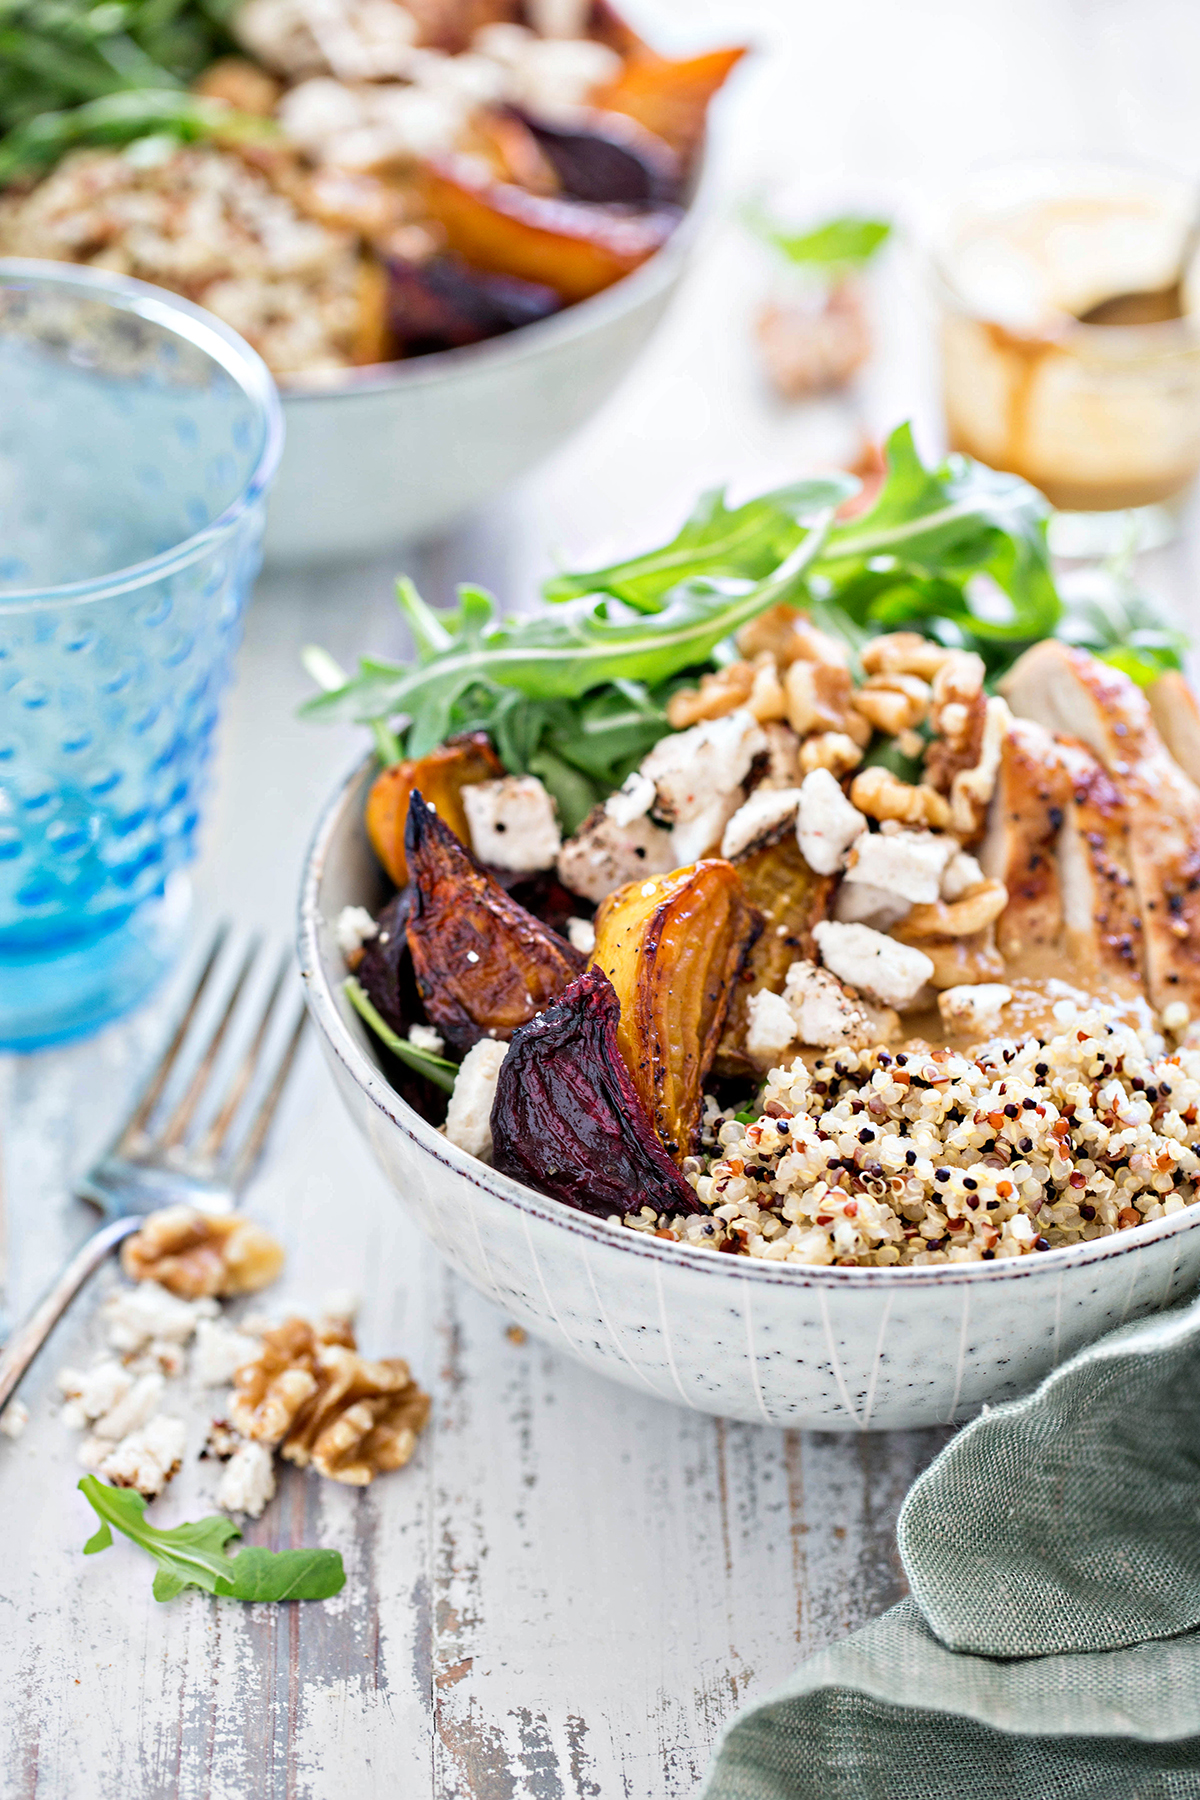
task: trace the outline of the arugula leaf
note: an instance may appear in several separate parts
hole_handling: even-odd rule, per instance
[[[561,612],[497,623],[460,630],[448,648],[413,668],[363,659],[358,674],[337,691],[316,696],[301,709],[308,716],[365,723],[406,713],[411,720],[407,754],[417,757],[445,739],[455,704],[477,685],[511,687],[532,700],[576,699],[596,688],[622,681],[658,684],[687,669],[704,665],[718,644],[759,613],[777,603],[804,599],[807,573],[828,532],[832,512],[828,507],[768,578],[755,582],[708,579],[690,581],[675,589],[661,609],[648,619],[607,598],[584,602]]]
[[[847,215],[831,219],[815,229],[802,233],[788,231],[759,207],[747,211],[747,221],[755,232],[797,266],[819,273],[832,281],[840,280],[866,266],[890,237],[892,228],[888,222]]]
[[[214,1594],[246,1601],[314,1600],[330,1597],[341,1590],[346,1580],[341,1556],[337,1551],[306,1548],[276,1552],[249,1546],[233,1558],[225,1553],[225,1543],[241,1535],[239,1526],[229,1517],[216,1515],[163,1531],[145,1522],[146,1500],[133,1490],[111,1487],[88,1474],[77,1485],[102,1522],[84,1547],[84,1554],[95,1554],[111,1546],[113,1526],[152,1556],[158,1565],[152,1594],[159,1602],[174,1599],[186,1586],[196,1586]]]
[[[561,574],[542,583],[543,599],[557,603],[605,592],[641,612],[659,612],[665,595],[688,579],[732,577],[759,581],[772,573],[801,540],[813,515],[826,508],[835,508],[859,490],[857,478],[839,475],[802,481],[771,492],[731,510],[726,507],[724,490],[713,490],[703,495],[676,538],[661,548],[609,567],[578,574]]]
[[[459,1066],[447,1059],[425,1050],[398,1036],[377,1011],[359,982],[351,976],[344,981],[343,989],[349,1002],[372,1031],[389,1050],[418,1073],[449,1094],[453,1089]]]
[[[163,75],[160,86],[132,88],[114,74],[109,84],[116,88],[67,111],[43,111],[17,126],[0,141],[0,185],[41,171],[60,159],[69,149],[82,144],[127,144],[138,138],[164,134],[184,142],[210,138],[230,143],[278,142],[278,129],[269,121],[234,112],[228,105],[174,89]],[[0,57],[5,47],[0,33]]]

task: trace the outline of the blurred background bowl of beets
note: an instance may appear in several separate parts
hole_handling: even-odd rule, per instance
[[[632,366],[661,319],[679,283],[706,206],[710,160],[703,152],[684,189],[671,191],[669,172],[657,170],[635,139],[629,145],[537,126],[565,190],[668,226],[655,253],[608,288],[572,303],[537,282],[488,273],[451,254],[422,266],[397,262],[388,270],[390,326],[410,351],[403,361],[364,367],[332,386],[284,387],[288,450],[268,513],[266,556],[279,565],[367,557],[435,536],[549,455],[601,406]]]

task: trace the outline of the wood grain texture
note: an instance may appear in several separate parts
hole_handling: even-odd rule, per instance
[[[693,1792],[719,1727],[739,1704],[892,1602],[903,1590],[892,1534],[901,1496],[946,1434],[808,1435],[720,1422],[613,1385],[534,1341],[511,1343],[498,1310],[452,1277],[400,1216],[309,1046],[250,1207],[287,1242],[288,1272],[270,1307],[315,1303],[332,1286],[358,1290],[367,1350],[405,1353],[434,1399],[433,1420],[410,1467],[359,1493],[290,1471],[251,1540],[334,1544],[347,1558],[348,1588],[324,1606],[245,1607],[192,1593],[165,1607],[151,1600],[149,1567],[128,1544],[83,1560],[92,1517],[75,1488],[74,1440],[52,1414],[54,1371],[87,1355],[95,1327],[88,1303],[71,1313],[23,1390],[34,1420],[19,1442],[0,1441],[0,1793],[8,1800],[327,1800],[346,1794],[426,1800],[677,1800]],[[726,198],[786,175],[798,206],[888,205],[914,218],[973,157],[1037,150],[1130,149],[1198,169],[1192,90],[1200,21],[1175,0],[1114,0],[1090,9],[1061,0],[929,0],[901,9],[871,0],[802,11],[791,0],[659,0],[680,38],[746,31],[771,48],[734,102]],[[939,431],[920,288],[901,256],[879,277],[879,358],[854,402],[779,409],[762,392],[747,324],[771,272],[734,223],[716,221],[691,282],[639,372],[549,468],[412,566],[438,603],[461,577],[490,580],[509,603],[524,604],[555,551],[595,559],[650,541],[707,484],[733,476],[741,493],[852,453],[860,433],[914,414],[927,449]],[[318,805],[358,749],[358,736],[298,724],[301,645],[321,641],[340,659],[403,648],[387,564],[265,579],[251,612],[198,879],[200,919],[221,910],[289,939],[302,851]],[[111,1132],[158,1042],[171,995],[85,1045],[0,1064],[0,1154],[8,1197],[8,1316],[29,1306],[91,1221],[67,1188]],[[212,1480],[194,1430],[187,1466],[159,1511],[168,1524],[206,1507]],[[1190,589],[1186,543],[1153,572],[1181,594]]]

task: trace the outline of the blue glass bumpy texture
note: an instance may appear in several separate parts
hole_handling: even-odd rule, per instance
[[[170,959],[163,919],[181,925],[177,873],[193,855],[223,691],[230,679],[243,610],[258,567],[268,483],[280,442],[277,406],[267,373],[244,345],[185,305],[145,288],[41,264],[0,263],[0,1046],[31,1047],[88,1030],[134,1003]]]
[[[156,892],[193,851],[223,689],[229,681],[244,603],[258,566],[262,518],[258,507],[218,547],[175,574],[107,599],[0,616],[0,956],[55,947],[112,929],[129,910]]]

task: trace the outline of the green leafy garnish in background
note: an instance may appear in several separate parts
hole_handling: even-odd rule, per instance
[[[838,521],[835,511],[856,486],[853,477],[814,478],[730,508],[721,493],[706,495],[671,542],[620,563],[552,577],[542,590],[554,608],[529,617],[498,621],[491,595],[464,586],[455,611],[436,612],[405,579],[397,594],[417,651],[412,664],[364,660],[349,678],[320,650],[306,652],[307,666],[324,692],[305,704],[306,714],[371,726],[384,761],[421,756],[457,731],[487,730],[506,769],[539,774],[558,802],[564,831],[573,833],[591,805],[612,791],[667,729],[666,704],[675,687],[736,654],[732,639],[743,624],[778,602],[802,609],[857,653],[872,635],[902,627],[980,654],[995,682],[1032,643],[1060,634],[1147,680],[1158,667],[1177,666],[1180,640],[1143,596],[1127,597],[1118,615],[1101,606],[1065,608],[1052,574],[1046,542],[1047,502],[1026,482],[956,455],[935,468],[923,465],[906,424],[888,440],[884,483],[870,507],[857,517]]]
[[[84,1547],[84,1554],[96,1554],[112,1545],[112,1526],[148,1552],[158,1565],[152,1589],[155,1599],[168,1602],[189,1586],[244,1601],[321,1600],[340,1592],[346,1578],[340,1553],[332,1550],[305,1548],[274,1552],[250,1545],[233,1558],[225,1554],[224,1544],[242,1534],[233,1520],[220,1514],[162,1531],[145,1522],[146,1501],[136,1491],[109,1486],[88,1474],[77,1485],[102,1522]]]
[[[892,228],[889,222],[855,216],[836,217],[807,232],[789,231],[756,204],[746,209],[746,221],[752,230],[793,264],[830,282],[838,282],[863,269],[890,238]]]
[[[1128,558],[1120,557],[1106,565],[1077,572],[1064,587],[1065,616],[1059,635],[1066,641],[1081,647],[1122,671],[1144,688],[1168,670],[1182,670],[1189,641],[1186,634],[1171,622],[1135,583]]]
[[[352,977],[345,980],[343,987],[348,1001],[372,1031],[391,1052],[415,1071],[449,1094],[453,1089],[459,1066],[450,1060],[418,1047],[395,1033],[378,1012],[359,982]]]

